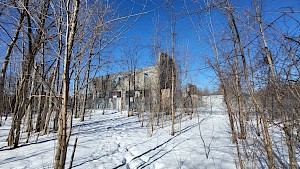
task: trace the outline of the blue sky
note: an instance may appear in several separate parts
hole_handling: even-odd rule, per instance
[[[207,58],[213,58],[214,56],[211,47],[208,43],[211,39],[207,26],[210,20],[207,18],[207,14],[193,15],[192,14],[190,19],[185,8],[184,0],[175,0],[175,11],[177,16],[176,19],[176,27],[175,31],[176,35],[176,44],[175,48],[176,58],[183,70],[187,70],[188,73],[183,76],[184,83],[192,83],[203,89],[214,90],[218,89],[218,81],[216,76],[207,63]],[[125,33],[122,35],[117,43],[121,45],[113,49],[113,55],[119,58],[124,58],[124,50],[133,50],[134,46],[141,46],[137,52],[135,58],[137,58],[137,67],[144,67],[155,64],[155,58],[153,55],[153,41],[155,34],[155,26],[160,30],[157,37],[163,51],[170,53],[171,41],[169,14],[167,11],[166,5],[162,5],[161,7],[147,14],[141,16],[137,22]],[[263,2],[263,18],[267,23],[271,23],[273,21],[280,15],[282,11],[290,10],[292,6],[294,11],[299,11],[300,1],[294,0],[268,0]],[[213,10],[211,14],[211,21],[213,22],[214,32],[218,34],[223,31],[225,25],[227,27],[227,22],[223,15],[217,10]],[[143,1],[126,0],[120,5],[128,9],[132,9],[132,13],[139,13],[143,6],[138,4],[138,2],[143,3],[146,1]],[[197,11],[204,6],[203,1],[191,1],[187,0],[186,4],[190,12]],[[245,12],[245,7],[253,9],[252,1],[235,1],[233,3],[238,4],[239,7],[234,9],[239,12]],[[147,1],[147,6],[145,11],[154,9],[164,2],[162,1]],[[191,22],[191,17],[200,34],[200,41]],[[280,20],[273,25],[280,27],[280,24],[287,24]],[[116,68],[111,70],[113,72],[118,70],[119,64]],[[127,64],[122,64],[125,68],[129,69]],[[187,63],[185,61],[187,57]]]
[[[127,32],[120,37],[121,40],[116,43],[122,44],[115,48],[113,54],[114,55],[120,58],[124,57],[122,50],[126,50],[127,46],[142,46],[136,57],[138,61],[137,65],[140,68],[156,64],[155,58],[153,55],[153,47],[154,43],[153,41],[155,34],[155,27],[158,27],[159,31],[158,35],[158,40],[161,46],[162,51],[170,53],[171,43],[169,20],[169,15],[166,8],[166,5],[162,5],[159,9],[142,16],[139,19]],[[206,64],[204,56],[207,55],[205,47],[202,42],[199,42],[189,18],[183,14],[182,16],[176,16],[176,42],[175,51],[177,60],[180,64],[182,69],[189,72],[183,76],[184,83],[191,83],[195,84],[201,88],[207,88],[213,91],[216,87],[217,81],[214,73],[209,68],[208,64]],[[182,9],[183,5],[183,1],[176,1],[176,13],[185,13],[184,9]],[[155,8],[160,4],[155,4],[149,1],[147,7],[146,11]],[[141,6],[136,5],[133,13],[137,13],[141,11]],[[128,1],[126,4],[129,9],[132,5],[132,1]],[[118,64],[115,69],[110,70],[113,72],[118,69]],[[187,62],[184,63],[186,59],[187,56]],[[127,44],[124,47],[123,43]]]
[[[201,7],[205,7],[202,0],[186,0],[187,8],[194,14],[188,16],[184,2],[185,0],[174,0],[175,4],[176,22],[176,30],[175,28],[176,38],[175,53],[176,59],[182,70],[188,71],[182,77],[184,83],[192,83],[203,89],[216,90],[218,87],[218,81],[216,76],[207,63],[208,58],[214,58],[214,54],[209,43],[211,39],[208,26],[210,19],[213,24],[214,32],[220,35],[227,25],[227,21],[217,8],[211,11],[211,18],[207,17],[207,13],[195,14],[195,11],[199,11]],[[152,11],[148,13],[141,15],[137,22],[132,25],[125,33],[120,36],[108,50],[104,55],[115,58],[119,61],[107,68],[103,68],[97,75],[105,74],[106,72],[113,73],[119,72],[123,70],[130,69],[128,63],[125,63],[125,52],[129,52],[136,49],[134,56],[137,62],[137,69],[155,64],[156,60],[153,51],[153,42],[155,35],[155,28],[159,29],[157,38],[163,52],[170,52],[171,44],[171,37],[169,15],[166,5],[163,4],[163,1],[147,0],[116,0],[113,6],[118,7],[117,15],[121,16],[125,16],[129,13],[136,14],[142,11],[143,5],[147,2],[144,11]],[[282,11],[289,11],[293,10],[295,13],[290,15],[300,20],[300,0],[263,0],[263,20],[268,23],[272,22],[282,14]],[[286,18],[276,21],[274,27],[285,33],[285,25],[289,26],[290,30],[293,30],[294,23],[291,18]],[[253,9],[252,0],[243,1],[231,0],[232,4],[237,4],[238,7],[233,9],[239,12],[245,12],[245,8]],[[7,45],[0,43],[0,52],[4,55]],[[121,22],[127,25],[137,17],[132,17]],[[299,35],[299,27],[288,33]],[[199,33],[200,39],[198,39],[194,26]],[[112,4],[112,0],[107,0],[108,5]],[[192,24],[190,19],[193,19],[195,25]],[[5,40],[6,37],[0,37]]]

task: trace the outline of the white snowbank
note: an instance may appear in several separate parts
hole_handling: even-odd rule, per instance
[[[162,168],[168,168],[172,169],[177,168],[236,168],[235,163],[236,154],[234,145],[230,143],[230,138],[229,127],[227,123],[228,119],[226,114],[211,115],[205,114],[200,114],[199,118],[202,137],[205,141],[208,158],[206,156],[204,145],[200,137],[197,114],[191,120],[187,117],[183,119],[181,126],[181,132],[177,132],[175,136],[170,136],[170,127],[167,123],[163,129],[159,126],[155,126],[155,130],[152,136],[150,136],[150,126],[141,127],[140,123],[137,116],[127,117],[126,112],[119,112],[107,111],[105,115],[101,115],[102,111],[96,111],[91,116],[90,120],[87,116],[86,121],[82,122],[74,120],[74,128],[68,149],[68,153],[66,166],[68,168],[75,138],[78,137],[78,143],[73,164],[73,168],[138,168],[153,168],[157,169]],[[38,142],[34,143],[37,135],[33,135],[29,144],[25,144],[26,133],[22,133],[21,147],[9,151],[6,146],[6,137],[8,133],[10,124],[9,118],[4,127],[0,127],[0,168],[53,168],[53,161],[56,142],[56,134],[52,133],[46,136],[40,136]],[[177,120],[176,130],[179,131],[179,123]]]

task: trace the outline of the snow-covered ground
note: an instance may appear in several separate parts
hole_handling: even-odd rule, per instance
[[[183,118],[180,131],[180,126],[179,122],[175,125],[177,133],[173,136],[170,135],[170,126],[168,121],[162,129],[160,125],[155,127],[153,134],[151,136],[150,126],[148,122],[142,127],[137,116],[127,117],[127,112],[120,112],[106,111],[105,115],[101,115],[102,111],[95,111],[91,114],[91,118],[86,118],[86,121],[80,122],[74,119],[74,127],[73,134],[69,143],[66,167],[68,167],[73,148],[75,138],[78,137],[78,143],[73,164],[73,168],[154,168],[219,168],[236,168],[236,155],[235,146],[230,143],[230,135],[229,131],[228,118],[226,114],[220,114],[215,115],[199,113],[199,118],[196,114],[191,121],[188,117]],[[45,168],[53,168],[53,160],[55,152],[56,138],[55,132],[45,136],[39,136],[38,141],[35,143],[37,135],[32,136],[29,144],[25,144],[26,133],[22,134],[22,140],[21,145],[18,149],[9,150],[6,145],[6,138],[9,130],[10,122],[9,118],[1,128],[0,126],[0,168],[34,168],[38,169]],[[200,136],[200,130],[203,139],[203,141]]]

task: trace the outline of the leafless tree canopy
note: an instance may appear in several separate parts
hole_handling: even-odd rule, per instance
[[[151,135],[156,128],[163,128],[166,121],[171,121],[171,136],[180,132],[182,116],[188,115],[191,119],[201,105],[202,96],[211,95],[223,95],[231,132],[231,139],[236,148],[239,168],[245,168],[258,158],[255,151],[260,149],[266,160],[266,165],[271,169],[288,167],[292,169],[299,168],[296,152],[299,152],[300,128],[300,50],[300,28],[299,9],[292,6],[277,9],[268,6],[269,1],[254,0],[247,2],[242,2],[227,0],[182,1],[168,0],[157,3],[150,1],[131,1],[132,6],[123,7],[123,2],[103,0],[84,1],[80,0],[5,0],[0,2],[0,49],[1,57],[0,88],[0,127],[10,116],[11,124],[7,139],[7,146],[11,148],[19,148],[22,132],[26,133],[26,143],[32,141],[32,133],[38,133],[37,139],[41,135],[57,132],[54,168],[64,168],[74,117],[84,122],[93,109],[103,109],[103,114],[113,98],[122,98],[123,102],[119,106],[119,111],[128,111],[128,116],[138,115],[142,126],[148,126]],[[144,46],[137,37],[134,43],[121,44],[122,35],[131,28],[141,17],[154,12],[152,44]],[[197,59],[205,60],[205,65],[196,65],[195,70],[190,70],[188,63],[190,50],[187,43],[184,53],[177,25],[188,20],[189,31],[196,37],[202,52]],[[213,73],[218,82],[218,90],[211,93],[205,89],[198,89],[186,75],[203,67]],[[277,127],[281,132],[288,155],[288,164],[284,165],[277,157],[284,156],[274,151],[275,144],[271,127]],[[150,76],[146,70],[139,70],[140,52],[146,48],[152,51],[153,70],[159,72]],[[163,10],[166,16],[166,22],[162,24],[158,10]],[[117,48],[122,48],[120,56],[112,56]],[[76,139],[72,157],[73,161],[77,143]],[[148,3],[155,4],[154,8],[149,9]],[[117,91],[118,85],[122,85],[122,91]],[[257,146],[252,142],[260,142]]]

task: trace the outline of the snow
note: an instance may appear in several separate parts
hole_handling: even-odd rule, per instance
[[[74,129],[69,143],[66,167],[68,167],[73,149],[74,139],[78,137],[77,147],[73,164],[73,168],[101,168],[105,169],[116,168],[156,168],[154,169],[170,168],[236,168],[236,153],[234,144],[230,143],[229,125],[227,124],[228,118],[226,114],[220,114],[214,115],[200,112],[191,119],[187,116],[182,119],[181,128],[178,119],[175,126],[177,132],[174,137],[170,135],[170,120],[169,118],[162,129],[160,124],[155,126],[154,132],[151,135],[150,124],[146,119],[142,128],[138,116],[127,117],[127,112],[122,112],[106,111],[103,116],[101,110],[91,112],[91,118],[87,117],[85,122],[81,122],[76,118],[73,123]],[[21,142],[19,148],[10,150],[6,145],[6,139],[10,125],[10,119],[8,119],[4,126],[0,127],[0,168],[53,168],[53,161],[55,153],[56,137],[56,133],[52,133],[39,137],[36,143],[37,134],[32,135],[29,144],[25,144],[27,134],[23,132]],[[199,130],[200,128],[204,144],[201,138]],[[205,157],[208,153],[208,158]]]
[[[226,106],[224,102],[224,96],[222,95],[210,95],[206,96],[202,96],[202,99],[201,99],[203,107],[208,108],[214,109],[214,111],[224,111],[226,108]]]

